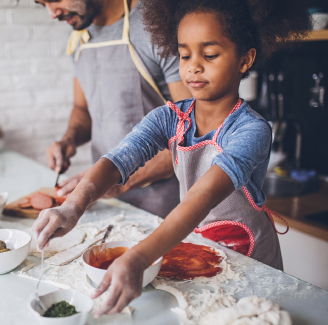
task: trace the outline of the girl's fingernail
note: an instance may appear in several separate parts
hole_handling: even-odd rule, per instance
[[[58,190],[57,194],[58,196],[62,196],[63,195],[63,191],[62,190]]]

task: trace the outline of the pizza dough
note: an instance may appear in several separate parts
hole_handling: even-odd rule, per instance
[[[255,296],[248,296],[250,297],[245,297],[239,300],[235,306],[221,309],[215,312],[210,313],[201,319],[200,325],[291,325],[292,322],[289,314],[273,301],[263,297]]]
[[[52,239],[49,243],[49,246],[44,248],[44,257],[47,258],[72,247],[81,244],[84,240],[87,234],[83,230],[75,228],[74,229],[62,237]],[[25,232],[27,232],[31,235],[32,239],[29,255],[33,255],[40,258],[41,256],[41,252],[38,252],[35,239],[31,229],[29,229]]]

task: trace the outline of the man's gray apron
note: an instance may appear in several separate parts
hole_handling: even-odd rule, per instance
[[[87,42],[90,37],[83,31],[73,31],[70,41],[74,43],[73,50],[79,40],[80,45],[75,54],[77,76],[85,95],[92,122],[92,155],[94,163],[104,154],[115,148],[119,143],[145,115],[155,108],[162,105],[165,101],[154,81],[134,49],[129,39],[129,13],[127,1],[124,0],[125,12],[122,39],[104,42],[96,42],[93,38],[92,42]],[[175,176],[168,179],[157,181],[145,187],[132,190],[122,195],[119,199],[164,218],[179,202],[179,185]],[[74,40],[74,36],[78,35],[78,38]]]
[[[283,268],[279,242],[273,222],[272,218],[264,212],[269,210],[264,206],[259,208],[253,200],[246,188],[235,191],[217,206],[211,210],[207,217],[201,222],[194,232],[199,233],[203,236],[266,264],[281,270]],[[180,199],[181,201],[188,191],[197,181],[201,177],[210,169],[213,158],[222,150],[218,145],[216,140],[223,123],[217,130],[212,140],[207,140],[190,147],[183,147],[185,124],[187,120],[189,129],[192,122],[189,116],[194,106],[195,100],[190,106],[186,113],[181,112],[177,106],[170,102],[166,104],[177,113],[179,120],[176,132],[176,136],[169,140],[169,147],[171,151],[175,172],[180,184]],[[240,98],[237,104],[231,113],[240,107],[241,102]]]

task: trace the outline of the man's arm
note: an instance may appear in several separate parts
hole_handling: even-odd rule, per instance
[[[145,166],[141,168],[131,176],[128,181],[125,185],[118,185],[113,188],[104,196],[108,198],[112,197],[116,197],[132,189],[139,188],[159,180],[169,178],[173,176],[174,172],[172,162],[172,158],[170,153],[167,149],[159,152],[153,159],[146,162]],[[190,93],[187,88],[183,85],[182,81],[178,81],[167,84],[173,101],[177,101],[188,98],[192,97]]]
[[[63,172],[67,170],[70,164],[70,158],[75,155],[77,147],[91,140],[91,118],[89,114],[86,100],[79,81],[75,77],[74,82],[74,103],[67,130],[61,141],[55,142],[47,149],[48,166],[57,172],[61,171]]]

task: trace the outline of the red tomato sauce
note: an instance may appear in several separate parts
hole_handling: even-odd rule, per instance
[[[89,260],[88,264],[94,267],[102,269],[107,270],[110,265],[112,264],[114,260],[124,254],[129,248],[127,247],[123,247],[107,248],[103,245],[99,245],[101,246],[96,246],[91,249],[89,256]]]
[[[222,258],[219,254],[210,247],[202,245],[197,245],[190,243],[181,243],[164,256],[161,268],[158,276],[167,278],[182,279],[188,280],[197,277],[212,277],[222,272],[222,268],[218,266]]]

